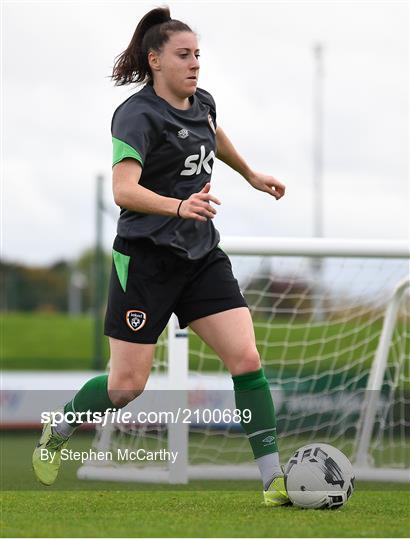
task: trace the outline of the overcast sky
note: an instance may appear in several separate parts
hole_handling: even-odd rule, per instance
[[[320,42],[324,48],[324,235],[329,237],[408,238],[409,204],[408,163],[408,2],[290,1],[275,2],[168,2],[172,17],[187,22],[200,37],[201,67],[199,85],[212,93],[217,103],[217,120],[252,167],[275,176],[287,185],[287,195],[280,201],[254,190],[236,173],[217,160],[214,166],[212,192],[223,201],[215,222],[222,235],[312,236],[313,230],[313,176],[312,172],[314,59],[313,44]],[[135,88],[114,88],[108,77],[115,57],[126,47],[140,18],[160,2],[82,2],[4,2],[2,7],[3,175],[2,255],[5,259],[39,264],[75,257],[93,243],[95,178],[98,173],[105,175],[105,198],[112,214],[118,214],[111,197],[111,117],[116,106],[134,92]],[[103,241],[108,249],[115,233],[115,220],[107,216]]]

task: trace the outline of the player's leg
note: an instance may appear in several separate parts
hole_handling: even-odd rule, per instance
[[[113,247],[113,259],[104,332],[110,339],[110,373],[97,376],[87,382],[64,408],[64,413],[73,415],[80,413],[103,413],[108,409],[117,409],[124,406],[142,392],[151,369],[155,344],[166,325],[171,313],[175,295],[178,290],[174,283],[169,283],[171,273],[166,263],[168,259],[161,249],[145,241],[132,242],[117,236]],[[48,446],[60,453],[67,440],[79,425],[74,421],[63,421],[52,431],[50,425],[46,425],[38,447],[33,454],[33,464],[37,477],[45,484],[53,483],[57,475],[59,464],[56,465],[56,459],[42,462],[40,451]]]
[[[121,408],[134,399],[143,392],[151,369],[155,345],[135,343],[110,338],[110,372],[90,379],[75,395],[72,400],[65,405],[63,411],[67,417],[80,413],[99,413],[103,415],[106,411]],[[56,479],[61,462],[61,451],[67,444],[69,438],[81,422],[63,420],[53,427],[50,422],[45,424],[41,438],[33,454],[32,462],[34,471],[39,481],[46,485],[51,485]]]
[[[239,410],[249,409],[251,413],[251,422],[241,422],[250,443],[255,459],[260,471],[264,487],[265,502],[274,506],[279,506],[289,502],[284,484],[282,471],[280,467],[277,443],[275,411],[268,382],[261,367],[260,358],[256,345],[252,320],[247,306],[231,309],[200,318],[189,324],[193,331],[201,337],[216,353],[222,360],[232,376],[234,386],[236,406]]]
[[[155,345],[129,342],[109,337],[110,349],[110,367],[109,374],[100,375],[89,380],[69,402],[64,406],[64,412],[73,414],[89,412],[105,413],[108,409],[118,409],[123,407],[138,396],[143,391],[151,369]],[[79,423],[75,422],[63,422],[55,428],[59,435],[70,436]]]

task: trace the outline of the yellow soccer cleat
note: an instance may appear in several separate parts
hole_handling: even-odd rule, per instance
[[[34,472],[38,480],[43,484],[48,486],[53,484],[56,480],[61,463],[61,450],[68,444],[68,439],[52,432],[51,422],[45,423],[45,425],[39,442],[34,450],[32,458],[32,464]]]
[[[264,504],[267,506],[275,507],[287,505],[291,505],[292,504],[288,496],[284,480],[284,476],[280,475],[274,478],[266,491],[263,491],[264,500]]]

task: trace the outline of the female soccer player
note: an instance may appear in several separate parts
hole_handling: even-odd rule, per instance
[[[112,121],[113,151],[113,198],[121,210],[113,252],[113,264],[105,326],[110,344],[110,373],[90,379],[64,408],[65,413],[100,412],[125,406],[143,391],[151,369],[155,345],[173,312],[177,315],[181,328],[188,326],[216,352],[232,375],[237,409],[250,409],[253,419],[248,423],[242,423],[262,476],[265,504],[278,506],[288,503],[277,447],[275,414],[269,387],[260,363],[250,312],[233,275],[229,259],[218,246],[219,235],[212,222],[220,202],[209,190],[214,157],[223,161],[244,177],[251,186],[279,199],[284,195],[285,186],[274,178],[251,169],[235,149],[216,120],[215,102],[210,93],[197,87],[199,71],[199,49],[196,35],[185,23],[171,19],[169,8],[157,8],[146,14],[139,23],[128,47],[116,60],[112,77],[117,85],[136,83],[145,85],[118,107]],[[54,428],[47,423],[33,458],[34,470],[39,480],[48,486],[54,482],[60,465],[60,453],[78,424],[64,421]],[[41,449],[53,450],[54,458],[41,459]]]

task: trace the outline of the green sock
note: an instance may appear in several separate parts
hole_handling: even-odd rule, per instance
[[[64,408],[64,413],[77,413],[91,411],[92,413],[96,412],[103,413],[108,409],[118,409],[112,402],[108,394],[108,390],[107,386],[108,382],[108,375],[104,374],[95,377],[86,382],[85,384],[78,392],[71,401],[66,404]],[[77,425],[82,422],[67,422],[71,425]]]
[[[278,452],[276,436],[276,421],[274,407],[268,382],[264,374],[263,367],[261,369],[232,377],[234,385],[236,407],[243,412],[246,409],[250,410],[251,418],[250,422],[245,422],[242,415],[242,419],[241,424],[247,435],[252,448],[255,459],[268,454]]]

